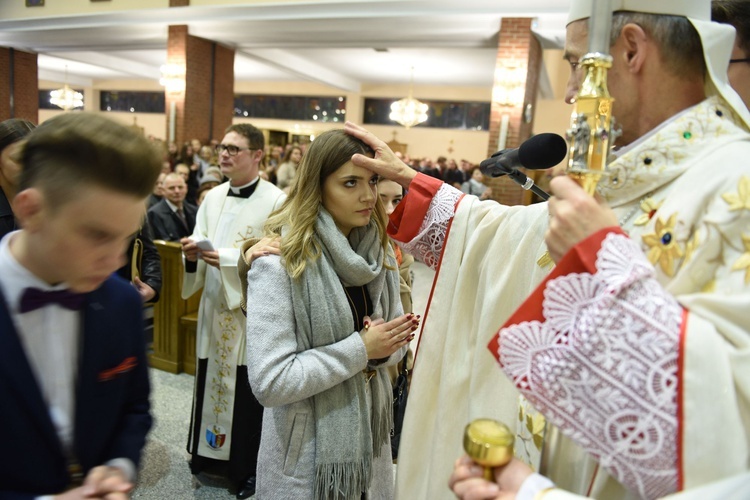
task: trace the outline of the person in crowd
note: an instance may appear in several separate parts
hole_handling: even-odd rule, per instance
[[[180,157],[180,152],[178,147],[175,142],[169,142],[167,146],[167,151],[165,156],[165,160],[169,162],[170,166],[170,172],[174,167],[179,161]]]
[[[471,172],[476,165],[465,159],[461,159],[460,162],[460,168],[461,170],[464,174],[465,179],[467,179],[471,178]]]
[[[286,203],[267,220],[266,236],[280,237],[280,256],[273,255],[255,260],[247,275],[247,342],[254,347],[247,351],[250,386],[265,409],[256,489],[260,498],[393,498],[393,472],[390,445],[392,391],[386,368],[402,358],[420,320],[402,311],[396,262],[385,230],[386,218],[382,204],[378,202],[377,175],[350,162],[353,153],[373,154],[367,146],[340,130],[330,130],[317,137],[302,160]]]
[[[209,167],[201,180],[197,194],[196,202],[199,207],[208,191],[223,182],[223,175],[218,167]]]
[[[455,160],[448,161],[444,156],[440,156],[437,161],[440,174],[442,180],[455,187],[460,190],[465,180],[464,173],[458,169]]]
[[[274,145],[270,145],[270,152],[268,160],[266,162],[266,166],[274,169],[278,169],[282,162],[283,150],[282,146]]]
[[[198,191],[197,196],[196,203],[198,207],[202,204],[208,192],[214,187],[219,184],[209,177],[208,179],[203,179],[207,182],[202,181]]]
[[[392,245],[398,266],[400,278],[400,287],[401,299],[404,312],[409,313],[413,312],[413,305],[411,291],[412,287],[411,266],[414,261],[414,257],[409,254],[402,251],[400,247],[395,241],[391,240]],[[383,178],[378,181],[378,195],[387,216],[391,215],[403,198],[403,187],[396,182]]]
[[[418,171],[424,173],[424,174],[438,179],[442,179],[439,169],[433,166],[432,159],[425,157],[420,160],[419,164]]]
[[[569,176],[552,178],[550,203],[509,207],[467,195],[406,168],[381,141],[352,123],[345,129],[375,149],[375,159],[355,154],[352,162],[398,182],[410,190],[391,218],[392,236],[417,258],[439,268],[418,349],[403,432],[397,489],[400,498],[447,498],[446,482],[461,451],[462,431],[472,419],[491,416],[509,425],[516,435],[516,455],[548,478],[532,475],[529,466],[497,468],[494,487],[459,464],[451,485],[463,498],[476,498],[461,485],[478,483],[512,497],[521,486],[529,498],[552,486],[599,498],[658,497],[748,471],[750,406],[744,360],[750,353],[750,258],[748,251],[750,156],[750,113],[725,80],[735,30],[710,20],[710,0],[689,0],[668,4],[643,0],[616,1],[611,33],[613,66],[608,75],[614,115],[623,128],[608,175],[599,182],[599,199],[588,196]],[[580,63],[586,51],[591,1],[572,0],[564,54],[572,69],[565,100],[573,102],[584,74]]]
[[[183,177],[183,178],[187,185],[190,175],[190,168],[187,164],[183,163],[178,163],[175,167],[174,172],[178,174]]]
[[[277,172],[276,174],[277,166],[269,164],[263,167],[261,171],[265,179],[275,185],[277,184]]]
[[[253,395],[248,384],[246,360],[245,318],[240,308],[241,289],[237,268],[239,246],[244,240],[261,234],[268,215],[282,204],[285,197],[283,192],[257,175],[263,157],[264,139],[262,132],[250,124],[237,124],[229,127],[221,143],[217,147],[221,171],[229,180],[209,191],[198,210],[193,235],[181,240],[185,261],[185,275],[182,295],[186,299],[203,288],[199,309],[196,353],[198,358],[190,435],[188,450],[192,455],[191,468],[194,475],[218,465],[226,465],[226,475],[236,487],[238,498],[247,498],[255,492],[255,474],[263,410]]]
[[[150,208],[161,201],[163,198],[163,182],[166,177],[167,173],[160,172],[152,191],[147,201],[147,208]]]
[[[469,180],[461,185],[461,191],[467,194],[476,196],[482,200],[490,198],[492,193],[490,187],[484,184],[484,176],[479,167],[474,167],[471,171]]]
[[[728,71],[729,83],[742,98],[746,107],[750,108],[750,2],[746,0],[713,0],[712,5],[712,20],[732,25],[736,31],[735,42],[730,59]]]
[[[163,198],[164,193],[163,190],[163,183],[165,178],[168,173],[162,171],[159,175],[152,191],[147,201],[147,208],[149,208],[160,202]]]
[[[173,241],[178,242],[183,238],[190,236],[193,232],[195,226],[198,207],[185,201],[187,187],[182,176],[175,173],[168,174],[163,183],[164,199],[149,209],[147,213],[153,236],[155,240]]]
[[[13,154],[19,146],[19,142],[35,128],[34,124],[26,120],[20,119],[8,119],[0,123],[0,239],[6,234],[18,228],[11,205],[12,200],[15,195],[19,168],[17,164],[13,159]]]
[[[208,168],[216,164],[216,160],[214,156],[215,152],[209,145],[204,145],[198,150],[198,154],[195,155],[195,162],[198,166],[197,176],[199,181],[203,178]]]
[[[402,306],[405,313],[413,313],[412,286],[412,272],[411,267],[414,262],[414,256],[403,251],[397,242],[391,239],[391,242],[399,272],[400,294]],[[378,194],[387,216],[391,215],[403,198],[403,187],[395,182],[381,177],[378,183]],[[391,383],[395,386],[399,374],[402,370],[403,360],[399,364],[388,367],[388,372]],[[411,370],[413,366],[413,352],[410,346],[405,357],[407,373],[407,385],[410,378]],[[394,442],[392,448],[392,459],[397,460],[398,442]],[[417,315],[416,319],[421,319],[421,315]]]
[[[276,183],[279,188],[287,191],[293,180],[300,161],[302,157],[302,149],[297,146],[293,146],[289,151],[286,157],[286,161],[279,166],[276,171],[277,179]]]
[[[124,499],[133,487],[141,453],[151,424],[148,370],[145,349],[141,298],[129,283],[112,274],[121,265],[129,241],[140,225],[148,196],[160,171],[160,156],[141,135],[98,114],[66,113],[49,119],[31,133],[16,153],[17,164],[21,166],[14,206],[22,229],[7,234],[0,243],[0,418],[7,450],[22,450],[0,459],[0,498],[29,499],[56,495],[60,498],[95,498]]]
[[[210,166],[206,171],[203,176],[209,178],[208,182],[216,182],[218,186],[218,184],[224,182],[224,176],[221,171],[221,169],[217,166]]]

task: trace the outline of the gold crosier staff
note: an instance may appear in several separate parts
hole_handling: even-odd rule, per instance
[[[569,143],[569,156],[567,174],[581,185],[589,194],[593,196],[597,183],[605,171],[610,149],[610,141],[614,139],[612,108],[613,99],[610,95],[607,86],[607,71],[612,65],[612,58],[609,54],[612,13],[611,0],[592,0],[592,11],[589,21],[589,38],[588,51],[578,63],[586,73],[575,100],[575,108],[571,118],[571,126],[567,133],[567,139]]]
[[[594,0],[592,4],[592,13],[589,20],[589,49],[579,63],[586,73],[575,100],[575,109],[571,117],[571,127],[567,132],[569,147],[569,159],[567,174],[578,182],[590,195],[594,193],[596,186],[606,167],[613,131],[612,100],[607,87],[607,71],[612,65],[612,58],[609,54],[612,13],[611,0]],[[485,479],[493,480],[492,468],[507,464],[513,456],[514,435],[507,426],[494,420],[482,418],[474,420],[466,426],[464,437],[464,449],[470,457],[485,468]]]

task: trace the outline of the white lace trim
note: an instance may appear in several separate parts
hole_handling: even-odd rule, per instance
[[[455,213],[456,203],[464,193],[447,184],[443,184],[433,198],[417,235],[409,242],[402,244],[402,249],[435,270],[439,261],[444,245],[448,226]]]
[[[596,274],[572,274],[549,281],[543,303],[545,322],[530,322],[518,324],[501,331],[499,353],[502,366],[522,392],[547,419],[591,454],[620,482],[643,497],[656,498],[674,492],[677,487],[677,407],[678,355],[682,308],[676,301],[654,278],[654,270],[635,242],[622,235],[609,234],[597,254]]]

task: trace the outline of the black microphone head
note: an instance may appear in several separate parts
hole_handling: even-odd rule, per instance
[[[552,133],[543,133],[534,136],[524,142],[519,148],[518,152],[521,165],[526,168],[533,170],[550,168],[558,164],[565,158],[568,149],[566,141],[559,135]]]

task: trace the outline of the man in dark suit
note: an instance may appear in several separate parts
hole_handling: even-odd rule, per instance
[[[65,494],[60,497],[125,499],[133,487],[141,452],[151,425],[148,371],[146,362],[141,297],[128,282],[111,274],[124,263],[124,254],[131,237],[140,227],[145,203],[160,169],[159,157],[145,138],[103,116],[77,112],[52,118],[32,132],[20,153],[21,171],[14,207],[22,229],[8,234],[0,242],[0,413],[4,451],[0,456],[0,499],[29,499],[45,495]]]
[[[163,183],[164,198],[148,210],[149,223],[155,240],[176,241],[191,235],[195,226],[197,207],[185,201],[187,190],[187,185],[181,175],[174,173],[167,175]]]

